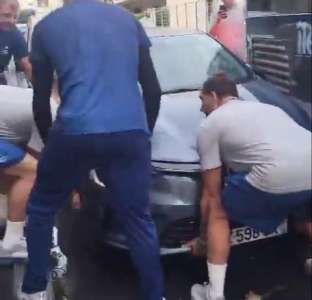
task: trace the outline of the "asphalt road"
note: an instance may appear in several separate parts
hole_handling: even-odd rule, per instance
[[[68,273],[65,279],[66,292],[69,300],[138,300],[137,291],[137,279],[127,252],[120,251],[100,245],[96,240],[94,233],[97,229],[85,219],[77,216],[67,222],[68,229],[66,238],[69,263]],[[241,300],[245,298],[245,294],[250,290],[267,295],[262,299],[291,300],[311,300],[311,285],[309,278],[305,276],[301,265],[294,252],[296,243],[291,239],[284,238],[274,241],[267,241],[248,246],[240,246],[233,249],[228,270],[228,276],[226,286],[226,291],[227,300]],[[166,277],[167,295],[167,300],[190,300],[189,290],[193,283],[206,281],[205,261],[201,259],[195,259],[186,254],[162,258]],[[12,291],[13,272],[11,266],[0,266],[0,300],[13,300]]]
[[[258,294],[268,294],[265,299],[288,300],[311,300],[311,288],[309,280],[304,274],[296,258],[287,251],[287,241],[281,241],[277,244],[284,244],[284,252],[276,245],[268,243],[262,243],[256,247],[246,247],[242,249],[234,249],[232,254],[228,271],[228,279],[226,284],[227,300],[243,300],[248,291],[252,290]],[[128,255],[110,248],[105,248],[102,253],[82,254],[72,257],[68,274],[71,284],[71,299],[78,300],[93,300],[102,299],[125,300],[137,300],[137,280]],[[190,300],[189,290],[193,283],[207,281],[205,264],[205,260],[192,258],[188,255],[181,255],[174,257],[167,257],[163,259],[166,278],[167,300]]]

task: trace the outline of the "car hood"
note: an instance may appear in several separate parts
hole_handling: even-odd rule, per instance
[[[162,96],[159,114],[152,137],[152,159],[157,162],[188,163],[197,163],[199,159],[197,151],[197,136],[199,127],[201,122],[205,116],[200,110],[201,106],[201,102],[198,97],[199,91],[193,92],[186,92],[174,94],[167,94]]]
[[[154,131],[152,139],[152,158],[154,167],[170,171],[193,172],[199,170],[199,157],[197,149],[197,137],[201,122],[204,120],[205,116],[200,110],[201,106],[201,102],[199,98],[199,91],[194,91],[190,92],[186,92],[162,95],[159,116]],[[243,84],[238,85],[238,90],[240,98],[247,101],[255,101],[270,104],[278,107],[282,109],[300,125],[306,129],[311,130],[311,103],[305,103],[296,98],[282,93],[276,87],[260,78],[255,78]]]
[[[199,91],[186,92],[162,95],[161,104],[158,119],[156,123],[152,139],[152,160],[155,167],[172,171],[182,171],[186,172],[199,171],[199,157],[197,149],[197,137],[201,122],[204,120],[205,116],[200,110],[201,106],[201,102],[199,98]],[[258,101],[256,97],[246,89],[243,85],[239,85],[238,89],[241,98],[251,101]]]
[[[279,89],[269,82],[264,80],[260,78],[255,78],[257,79],[248,82],[243,85],[255,98],[264,103],[276,106],[280,108],[288,114],[292,118],[301,126],[311,131],[311,125],[312,109],[311,102],[306,102],[300,99],[288,94],[282,93]]]

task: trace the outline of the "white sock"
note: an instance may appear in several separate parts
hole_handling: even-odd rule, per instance
[[[210,292],[210,296],[213,298],[224,297],[224,290],[225,280],[226,274],[227,264],[220,265],[212,264],[207,261],[208,272],[209,280]]]
[[[20,240],[24,235],[24,230],[25,222],[12,222],[8,220],[7,219],[6,225],[6,229],[2,244],[3,247],[5,248],[9,248],[16,243],[20,241]]]

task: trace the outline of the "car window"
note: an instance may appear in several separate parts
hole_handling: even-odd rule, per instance
[[[156,37],[152,38],[153,45],[151,49],[151,54],[163,93],[169,93],[187,90],[199,90],[202,86],[203,82],[209,77],[220,72],[224,72],[237,82],[242,82],[248,79],[250,75],[247,68],[227,50],[212,38],[207,35],[201,34],[195,34],[191,35],[187,35],[163,37]]]

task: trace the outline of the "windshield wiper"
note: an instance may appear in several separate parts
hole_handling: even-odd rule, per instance
[[[177,89],[163,92],[162,94],[164,95],[169,94],[175,94],[187,92],[198,91],[201,89],[197,88],[184,88],[182,89]]]

